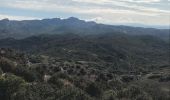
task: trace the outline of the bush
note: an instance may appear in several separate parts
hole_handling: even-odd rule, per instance
[[[55,97],[54,93],[54,89],[48,84],[40,83],[36,83],[38,84],[34,84],[28,85],[26,86],[24,91],[22,91],[18,92],[14,98],[14,100],[55,100],[54,97]]]
[[[22,90],[23,86],[24,88],[25,82],[22,78],[21,78],[14,75],[8,74],[2,77],[1,75],[0,80],[0,90],[3,90],[4,92],[4,94],[6,97],[5,96],[3,100],[9,100],[7,99],[13,100],[10,98],[13,98],[17,92],[18,91]]]
[[[63,80],[62,82],[60,79],[59,79],[55,77],[51,77],[48,82],[54,84],[56,87],[61,88],[64,86]]]
[[[71,81],[72,81],[71,77],[67,74],[65,73],[59,72],[61,73],[57,73],[52,76],[52,77],[56,78],[65,79]]]
[[[117,80],[112,80],[108,82],[108,88],[110,89],[117,90],[121,90],[124,86],[124,85],[121,81]]]
[[[134,80],[134,77],[129,75],[126,75],[122,76],[121,80],[124,82],[130,82]]]
[[[25,68],[21,66],[22,67],[17,67],[14,73],[19,76],[24,78],[25,80],[29,82],[34,82],[32,81],[36,80],[36,75],[32,72],[26,68]]]
[[[64,86],[64,82],[62,81],[63,79],[66,80],[71,80],[69,76],[66,74],[62,73],[59,73],[55,74],[50,78],[48,82],[54,84],[56,87],[61,88]]]
[[[4,74],[3,73],[3,71],[0,67],[0,75]]]
[[[90,96],[95,97],[100,97],[101,96],[103,91],[101,91],[103,90],[99,87],[100,86],[95,83],[91,83],[86,87],[86,91]]]
[[[14,71],[16,67],[15,66],[13,62],[7,59],[0,59],[0,66],[4,73],[5,72],[10,72]]]
[[[116,94],[115,91],[111,90],[109,90],[104,93],[102,98],[104,99],[102,100],[116,100],[116,96],[115,98]]]
[[[133,86],[130,86],[126,88],[119,91],[118,90],[117,97],[120,99],[125,98],[129,100],[152,100],[148,95],[137,86],[131,85]]]
[[[160,78],[159,81],[160,82],[166,82],[170,81],[170,73],[169,75],[165,75]]]
[[[91,98],[91,97],[81,90],[75,87],[67,87],[65,88],[64,88],[60,90],[58,90],[55,94],[55,100],[95,100]]]
[[[153,74],[149,76],[148,75],[148,79],[157,79],[161,78],[162,75],[158,74]]]

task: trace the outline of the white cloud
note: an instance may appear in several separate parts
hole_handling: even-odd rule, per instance
[[[77,2],[92,3],[97,4],[102,4],[111,2],[111,0],[71,0]]]
[[[73,0],[73,1],[85,3],[88,3],[101,4],[103,5],[106,4],[114,6],[117,6],[129,8],[136,10],[139,12],[141,11],[145,11],[151,13],[151,12],[164,13],[170,13],[170,11],[166,10],[162,10],[157,8],[149,7],[141,6],[136,4],[130,3],[126,3],[129,2],[143,3],[147,3],[160,2],[160,0],[94,0],[96,1],[90,0]],[[128,2],[123,2],[126,1]]]
[[[18,1],[15,3],[9,2],[5,4],[6,6],[11,7],[25,9],[37,10],[53,12],[64,12],[81,13],[90,13],[88,14],[95,13],[123,13],[136,14],[143,15],[143,14],[147,16],[148,14],[148,16],[152,15],[156,15],[160,13],[169,13],[169,11],[157,9],[158,8],[151,8],[145,7],[134,5],[127,5],[124,3],[115,1],[107,0],[97,0],[98,3],[106,2],[110,2],[114,3],[114,5],[126,7],[131,8],[135,8],[136,10],[114,9],[110,7],[85,7],[69,6],[61,5],[50,2],[47,2],[47,0],[42,1],[41,3],[35,0],[36,1]],[[87,0],[75,0],[73,1],[86,2],[92,2],[92,3],[95,1]],[[47,6],[48,5],[50,6]],[[136,11],[137,10],[139,11]]]
[[[154,3],[162,1],[160,0],[121,0],[124,1],[137,3]]]
[[[0,19],[4,19],[7,18],[11,20],[27,20],[40,19],[36,17],[20,16],[16,16],[3,14],[0,14]]]
[[[93,3],[103,4],[104,3],[111,3],[115,1],[120,2],[124,1],[128,2],[141,3],[152,3],[159,2],[162,0],[74,0],[72,1],[80,2]]]
[[[93,19],[98,21],[96,22],[111,23],[116,23],[121,22],[121,23],[125,22],[126,23],[130,22],[131,23],[136,22],[141,23],[160,24],[169,24],[169,21],[170,11],[162,9],[156,7],[144,6],[139,5],[139,3],[148,3],[146,4],[153,3],[157,3],[161,1],[159,0],[66,0],[18,0],[1,0],[4,1],[0,3],[0,7],[5,7],[21,9],[34,10],[44,12],[56,13],[60,12],[65,13],[72,13],[73,15],[69,16],[74,16],[74,14],[75,14],[79,14],[81,16],[89,17],[89,19]],[[10,16],[8,17],[20,19],[25,18],[26,20],[26,17],[18,16]]]

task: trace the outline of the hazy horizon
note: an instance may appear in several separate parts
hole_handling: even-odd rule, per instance
[[[0,9],[0,19],[9,18],[7,19],[14,20],[30,20],[34,19],[55,18],[64,18],[64,19],[72,16],[83,20],[90,21],[94,21],[98,23],[114,25],[118,24],[121,25],[135,24],[141,26],[139,25],[156,26],[169,26],[170,18],[170,13],[168,5],[170,2],[169,0],[97,0],[95,1],[89,0],[40,0],[1,0]]]
[[[110,24],[97,22],[92,20],[88,20],[80,19],[79,18],[77,19],[82,20],[88,22],[94,22],[98,24],[112,25],[115,26],[113,25],[118,26],[123,26],[121,25],[125,26],[138,27],[149,28],[164,29],[170,29],[170,25],[151,25],[136,23],[116,23]],[[21,20],[17,19],[12,19],[6,18],[0,19],[1,20],[7,20],[5,19],[12,21],[18,21],[33,20],[40,20],[49,19],[53,19],[57,18],[57,17],[53,18],[49,18],[35,19],[19,19]],[[72,17],[73,17],[73,16],[66,18],[59,18],[59,19],[63,20],[64,19],[68,19]],[[76,18],[78,17],[74,17],[75,18]]]

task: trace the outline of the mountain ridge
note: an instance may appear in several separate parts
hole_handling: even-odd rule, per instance
[[[25,20],[19,21],[15,20],[3,19],[5,20],[0,20],[0,39],[12,37],[12,38],[16,38],[20,39],[36,35],[45,34],[54,34],[73,33],[82,35],[91,34],[96,34],[111,33],[115,33],[115,32],[119,33],[123,33],[133,35],[153,35],[159,37],[163,39],[168,40],[170,30],[168,29],[159,29],[149,28],[135,27],[120,25],[113,25],[99,24],[95,22],[91,21],[85,21],[74,17],[71,17],[67,19],[54,18],[50,19],[34,20]]]

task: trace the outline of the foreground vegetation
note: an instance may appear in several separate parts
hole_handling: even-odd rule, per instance
[[[128,72],[120,73],[116,72],[107,70],[100,70],[100,68],[92,67],[87,62],[79,61],[64,61],[60,59],[43,55],[33,55],[21,53],[14,50],[1,48],[0,51],[0,95],[3,100],[169,100],[170,98],[170,85],[169,87],[170,81],[170,70],[169,66],[162,66],[158,68],[151,71],[135,72],[135,71],[127,73]]]

